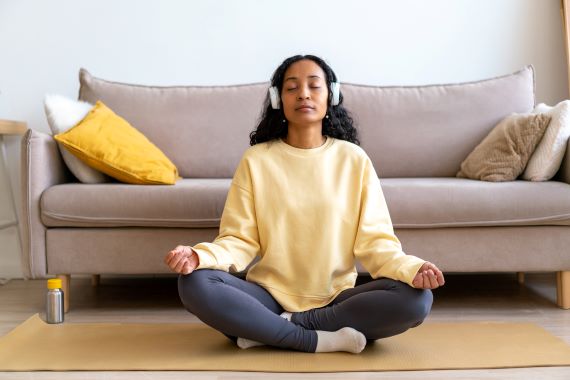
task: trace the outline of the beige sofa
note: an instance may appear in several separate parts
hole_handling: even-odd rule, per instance
[[[196,86],[154,87],[111,82],[94,77],[82,69],[80,73],[80,99],[94,102],[99,99],[141,131],[174,162],[183,178],[172,186],[149,186],[118,183],[82,184],[68,170],[51,135],[29,129],[22,142],[23,216],[21,220],[24,271],[27,277],[36,279],[56,274],[68,282],[73,274],[152,274],[169,273],[163,262],[164,254],[178,244],[190,245],[215,239],[230,182],[241,155],[249,147],[249,134],[255,127],[269,83],[208,87]],[[511,74],[473,82],[441,85],[388,87],[342,84],[345,105],[352,113],[359,129],[361,145],[371,158],[379,175],[395,229],[405,251],[436,263],[446,272],[523,272],[538,271],[558,273],[558,305],[570,309],[570,151],[566,153],[563,165],[555,178],[546,182],[515,181],[498,183],[456,178],[460,163],[501,119],[512,112],[530,112],[535,104],[534,73],[531,65]]]

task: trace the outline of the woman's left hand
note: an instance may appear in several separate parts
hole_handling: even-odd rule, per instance
[[[440,286],[443,286],[445,282],[444,277],[442,271],[437,268],[437,266],[429,262],[425,262],[420,268],[414,278],[412,283],[415,288],[424,289],[434,289]]]

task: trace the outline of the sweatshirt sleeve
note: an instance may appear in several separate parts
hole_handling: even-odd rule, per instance
[[[249,179],[249,172],[246,162],[242,159],[233,178],[226,200],[220,223],[219,234],[212,243],[204,242],[191,247],[199,256],[199,266],[195,269],[217,269],[229,272],[241,272],[248,266],[259,253],[260,248],[254,201]]]
[[[404,254],[399,239],[395,236],[389,212],[377,174],[373,167],[372,162],[368,159],[364,174],[364,182],[362,188],[359,223],[354,246],[354,255],[371,275],[373,279],[385,277],[404,282],[413,287],[412,282],[416,274],[425,261],[415,256]]]

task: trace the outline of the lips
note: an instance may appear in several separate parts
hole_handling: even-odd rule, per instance
[[[309,105],[302,105],[299,107],[295,109],[298,110],[312,110],[315,108]]]

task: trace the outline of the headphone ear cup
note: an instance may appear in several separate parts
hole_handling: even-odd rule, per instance
[[[339,104],[340,100],[340,83],[338,82],[331,82],[331,92],[332,96],[331,105],[335,106]]]
[[[273,109],[279,109],[280,107],[280,99],[278,90],[276,86],[272,86],[270,87],[269,88],[269,96],[270,94],[271,105]]]

